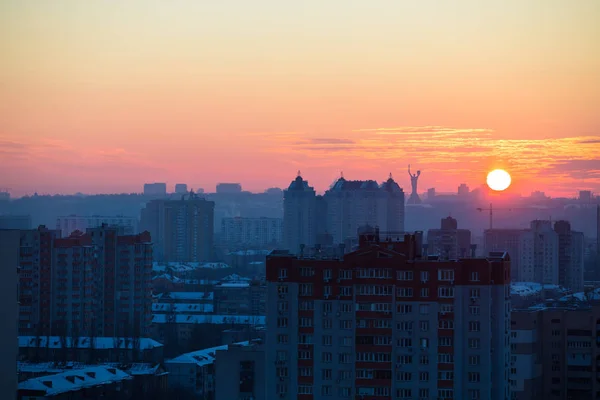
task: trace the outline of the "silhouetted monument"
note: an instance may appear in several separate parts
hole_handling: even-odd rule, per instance
[[[410,196],[407,202],[407,204],[421,204],[421,200],[418,194],[417,188],[418,186],[418,179],[422,171],[418,170],[416,174],[411,174],[410,165],[409,163],[408,168],[408,173],[410,177],[411,181],[412,191]]]

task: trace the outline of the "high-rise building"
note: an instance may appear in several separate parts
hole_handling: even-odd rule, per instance
[[[537,307],[521,310],[512,310],[512,332],[511,345],[513,349],[511,355],[510,374],[513,399],[518,400],[543,399],[553,400],[574,399],[596,399],[600,397],[600,383],[598,379],[597,364],[600,359],[600,305],[586,302],[580,304],[569,303],[547,308]]]
[[[71,215],[69,216],[61,216],[57,218],[56,229],[60,230],[63,237],[67,237],[76,231],[85,232],[89,228],[101,227],[104,224],[115,227],[121,227],[121,234],[128,235],[132,235],[137,233],[138,220],[134,217],[120,216],[83,216]]]
[[[238,194],[242,192],[242,188],[241,184],[237,183],[220,183],[216,185],[216,193],[221,194]]]
[[[178,194],[186,194],[188,193],[188,189],[187,184],[184,184],[180,183],[175,185],[175,193]]]
[[[284,204],[283,235],[284,247],[294,253],[300,252],[300,245],[313,246],[315,243],[317,232],[316,226],[317,222],[316,216],[317,212],[316,194],[314,188],[310,187],[307,181],[302,178],[299,172],[295,180],[291,182],[287,190],[284,190]]]
[[[117,337],[139,337],[148,335],[152,317],[152,283],[151,279],[153,256],[153,249],[150,233],[146,231],[137,235],[119,235],[118,229],[104,225],[100,227],[88,229],[87,235],[94,247],[96,261],[94,278],[93,301],[94,312],[98,321],[93,328],[98,336]]]
[[[191,192],[187,199],[175,200],[153,200],[147,203],[145,207],[141,212],[140,228],[149,232],[153,240],[155,261],[161,261],[196,262],[209,261],[213,260],[214,236],[214,211],[215,203],[199,197]]]
[[[166,196],[167,192],[167,187],[166,183],[147,183],[145,184],[144,185],[144,193],[145,195],[156,196]]]
[[[558,238],[558,283],[574,292],[581,292],[584,288],[584,268],[585,240],[582,232],[571,231],[571,224],[567,221],[556,221],[554,224],[554,230],[557,234]]]
[[[335,243],[344,243],[347,239],[356,237],[358,230],[361,226],[368,226],[377,227],[383,232],[387,232],[391,234],[404,234],[404,212],[405,208],[404,191],[391,177],[380,186],[376,181],[371,180],[363,181],[349,181],[342,177],[326,192],[324,197],[327,203],[327,230],[333,237]]]
[[[458,225],[457,220],[451,217],[448,217],[441,220],[441,229],[431,229],[427,231],[428,255],[435,255],[447,260],[452,260],[469,257],[471,249],[471,234],[470,230],[462,229],[458,229]]]
[[[527,282],[534,282],[542,284],[559,284],[558,255],[558,235],[552,228],[551,221],[539,220],[533,220],[530,225],[530,229],[523,232],[520,239],[520,265],[519,276],[520,280]]]
[[[267,259],[267,292],[266,379],[267,399],[371,398],[392,399],[510,399],[510,260],[506,253],[491,254],[488,258],[451,261],[432,260],[421,256],[418,238],[412,235],[403,236],[403,241],[380,240],[377,232],[361,235],[357,250],[340,258],[332,259],[298,257],[283,251],[273,252]]]
[[[280,218],[268,218],[264,217],[258,218],[251,218],[235,217],[233,218],[223,218],[221,222],[221,238],[224,243],[230,246],[238,246],[261,247],[266,246],[281,245],[283,237],[283,220]]]
[[[17,384],[17,371],[16,366],[18,350],[18,330],[17,326],[18,318],[18,279],[17,272],[19,264],[20,230],[0,230],[0,304],[2,304],[2,323],[0,327],[0,393],[2,398],[8,400],[16,398]]]
[[[513,282],[520,281],[524,281],[521,272],[521,253],[520,249],[521,237],[525,231],[522,229],[486,229],[484,232],[484,254],[488,254],[491,252],[507,252],[511,259],[511,279]]]

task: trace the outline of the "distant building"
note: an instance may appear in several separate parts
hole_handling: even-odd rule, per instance
[[[470,190],[468,186],[464,183],[462,183],[458,188],[457,194],[460,196],[467,196],[470,194]]]
[[[221,238],[224,244],[235,247],[260,247],[281,245],[283,237],[283,219],[279,218],[251,218],[236,217],[232,218],[223,218],[221,224]]]
[[[521,271],[521,237],[525,230],[521,229],[488,229],[484,231],[484,254],[489,254],[492,252],[507,252],[511,258],[511,279],[513,282],[524,281],[525,276]]]
[[[348,239],[355,238],[359,227],[368,225],[379,228],[381,232],[388,232],[394,234],[403,234],[404,230],[405,200],[403,190],[391,177],[380,185],[375,181],[371,180],[363,181],[349,181],[342,177],[325,193],[324,198],[327,204],[327,230],[333,237],[334,243],[344,243]]]
[[[89,228],[94,228],[99,227],[105,224],[112,227],[120,227],[121,229],[120,233],[124,235],[132,235],[138,233],[138,222],[137,218],[124,216],[83,216],[72,215],[68,216],[62,216],[57,218],[56,229],[60,230],[63,237],[67,237],[76,231],[84,232]]]
[[[242,188],[241,184],[237,183],[219,183],[216,187],[216,193],[221,194],[237,194],[242,192]]]
[[[188,193],[188,189],[187,184],[180,183],[175,185],[175,193],[178,194],[186,194]]]
[[[572,399],[597,399],[600,392],[600,382],[597,378],[597,364],[600,359],[600,305],[587,303],[579,304],[563,304],[559,306],[545,308],[537,307],[520,310],[513,310],[511,315],[512,323],[511,342],[512,350],[510,364],[510,375],[513,399],[518,400],[541,399],[555,400]]]
[[[484,259],[464,259],[457,262],[422,258],[416,236],[406,235],[402,241],[381,240],[375,232],[361,235],[359,249],[341,258],[323,259],[298,257],[282,251],[272,253],[267,259],[267,287],[269,301],[267,305],[266,364],[266,399],[326,398],[339,399],[347,398],[446,399],[476,399],[511,400],[510,373],[510,259],[505,253],[493,254]]]
[[[265,382],[265,351],[264,346],[261,341],[253,341],[240,344],[234,344],[228,345],[227,349],[217,349],[215,353],[214,370],[215,378],[215,390],[216,398],[221,399],[246,399],[267,400],[267,390]]]
[[[547,284],[559,284],[558,254],[559,246],[557,233],[552,229],[552,225],[550,221],[536,220],[531,222],[531,228],[523,232],[520,239],[520,267],[519,276],[520,280],[527,282],[533,282]]]
[[[441,220],[441,229],[430,229],[427,233],[428,251],[428,255],[436,255],[445,260],[456,260],[460,258],[474,257],[474,254],[471,254],[471,234],[470,230],[462,229],[458,229],[457,219],[450,217]]]
[[[221,281],[213,287],[215,298],[214,302],[215,306],[215,313],[221,315],[251,315],[264,316],[266,311],[266,287],[265,282],[239,279],[238,281]]]
[[[567,221],[556,221],[554,224],[554,230],[557,234],[558,238],[558,284],[570,289],[575,292],[583,291],[584,287],[584,269],[585,239],[582,232],[571,231],[571,224]]]
[[[427,191],[427,199],[430,200],[434,199],[436,196],[436,189],[434,188],[429,188]]]
[[[159,196],[166,196],[167,192],[167,187],[166,183],[146,183],[148,184],[144,184],[144,195]]]
[[[591,203],[593,200],[593,195],[591,191],[587,190],[584,190],[579,192],[579,201],[583,203]]]
[[[283,243],[284,241],[284,247],[294,253],[299,252],[301,245],[314,246],[317,231],[316,206],[316,192],[299,174],[284,192]]]
[[[17,271],[19,267],[20,237],[20,232],[17,230],[0,230],[0,304],[2,304],[2,323],[0,327],[0,391],[1,397],[10,400],[15,399],[17,387],[17,376],[15,365],[17,358],[18,347],[17,342],[18,328],[17,323],[19,319],[18,314],[18,278]]]
[[[24,229],[22,230],[31,229],[32,223],[30,215],[0,215],[0,229]]]
[[[214,209],[215,203],[198,197],[192,193],[187,199],[177,200],[153,200],[147,203],[145,207],[141,212],[140,229],[150,231],[153,240],[155,261],[171,261],[186,262],[209,261],[213,259],[214,245]]]

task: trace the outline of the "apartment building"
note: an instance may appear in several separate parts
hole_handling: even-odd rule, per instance
[[[61,216],[57,218],[56,229],[61,231],[61,236],[66,237],[76,231],[85,232],[89,228],[93,228],[100,227],[105,224],[114,227],[119,227],[123,230],[120,233],[124,235],[132,235],[137,233],[138,227],[138,223],[137,218],[124,216],[100,216],[96,215],[90,216],[83,216],[72,215],[68,216]]]
[[[258,218],[251,218],[235,217],[233,218],[223,218],[221,224],[221,239],[224,244],[233,247],[259,247],[281,245],[283,238],[283,219],[279,218],[268,218],[264,217]]]
[[[381,240],[377,231],[361,235],[358,249],[340,258],[332,259],[298,257],[283,251],[275,251],[267,259],[266,395],[270,399],[347,399],[351,398],[404,399],[510,399],[509,374],[510,348],[510,260],[506,253],[497,253],[483,259],[462,259],[450,261],[422,257],[418,237],[406,234],[401,241]]]
[[[214,369],[215,377],[215,393],[217,399],[254,400],[265,400],[269,399],[265,395],[265,350],[262,341],[259,339],[247,342],[230,344],[226,349],[218,349],[215,353]]]
[[[427,254],[436,255],[443,259],[452,260],[460,258],[465,258],[474,256],[471,251],[471,234],[470,230],[464,229],[458,229],[458,224],[457,220],[449,216],[449,217],[442,219],[440,229],[430,229],[427,233]]]
[[[521,310],[513,310],[511,317],[512,328],[510,374],[513,399],[518,400],[541,399],[553,400],[566,399],[579,400],[600,399],[600,303],[564,303],[549,307],[537,307]]]

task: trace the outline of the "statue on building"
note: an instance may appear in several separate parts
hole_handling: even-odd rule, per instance
[[[421,172],[419,169],[416,174],[411,174],[410,163],[408,166],[408,173],[410,177],[412,190],[411,194],[407,202],[407,204],[421,204],[421,200],[418,194],[418,179],[420,176]]]

